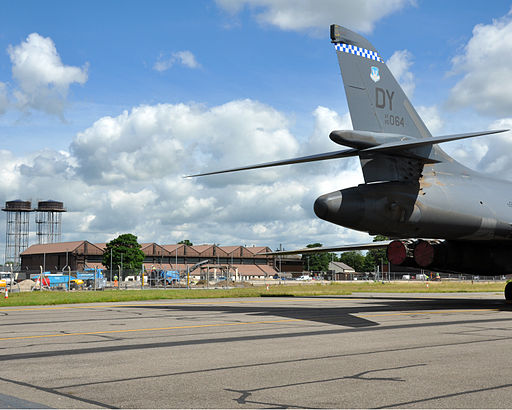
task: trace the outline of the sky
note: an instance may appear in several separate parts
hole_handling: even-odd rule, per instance
[[[319,195],[363,183],[359,162],[353,158],[192,179],[182,178],[186,175],[341,149],[327,138],[332,129],[352,129],[335,51],[329,39],[329,24],[339,24],[361,33],[376,47],[434,135],[440,135],[512,127],[512,1],[370,0],[245,0],[145,1],[125,0],[49,1],[3,0],[0,23],[0,203],[14,199],[63,201],[67,212],[62,219],[62,240],[108,241],[123,233],[134,233],[140,241],[171,244],[187,238],[195,244],[252,245],[291,249],[313,243],[336,245],[368,241],[368,235],[324,222],[314,216],[313,203]],[[512,134],[503,134],[443,144],[445,150],[467,166],[503,178],[512,179]],[[5,215],[0,218],[0,256],[4,248]],[[37,241],[33,232],[29,243]]]

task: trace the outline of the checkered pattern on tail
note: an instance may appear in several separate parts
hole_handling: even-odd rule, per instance
[[[363,48],[348,44],[342,43],[336,43],[334,48],[338,51],[357,55],[365,58],[384,63],[384,60],[379,56],[377,52],[369,50]]]

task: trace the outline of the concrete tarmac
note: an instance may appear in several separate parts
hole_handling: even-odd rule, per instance
[[[29,307],[0,308],[0,407],[113,408],[483,408],[509,408],[512,401],[512,383],[509,353],[512,349],[512,310],[504,304],[502,294],[359,294],[347,297],[272,298],[160,301]]]

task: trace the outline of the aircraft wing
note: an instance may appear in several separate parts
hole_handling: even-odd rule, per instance
[[[339,252],[348,251],[365,250],[385,248],[393,241],[391,240],[386,240],[360,244],[342,245],[338,246],[320,247],[304,248],[295,250],[285,251],[280,251],[261,253],[257,254],[260,255],[277,256],[281,255],[304,254],[316,253],[325,252]]]

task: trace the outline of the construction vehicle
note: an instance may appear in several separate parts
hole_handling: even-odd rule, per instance
[[[179,285],[181,279],[187,280],[187,276],[195,270],[204,264],[208,263],[208,260],[204,260],[183,271],[174,270],[152,269],[148,274],[148,282],[149,286],[175,286]]]
[[[13,278],[14,274],[10,272],[0,272],[0,280],[5,282],[5,285],[10,285],[12,281],[14,284],[14,282]],[[1,287],[2,287],[1,283],[0,286]]]
[[[44,272],[41,274],[35,275],[31,275],[31,279],[35,281],[34,289],[39,289],[43,288],[48,289],[68,289],[68,284],[70,290],[78,289],[82,289],[84,285],[84,281],[80,278],[78,278],[72,274],[70,278],[68,274],[59,273],[55,274],[48,272]]]
[[[180,283],[180,274],[178,271],[166,270],[158,270],[154,269],[150,271],[148,279],[150,286],[157,286],[161,285],[174,286]]]
[[[84,283],[86,288],[90,289],[99,290],[104,290],[107,284],[106,279],[103,274],[102,269],[96,268],[84,268],[84,270],[76,273],[76,278],[81,279]]]
[[[35,289],[47,288],[52,289],[68,289],[68,285],[70,290],[77,289],[103,290],[106,286],[106,278],[104,277],[101,269],[93,268],[86,268],[82,271],[65,273],[67,272],[58,273],[44,272],[41,274],[31,275],[31,279],[36,282]]]

